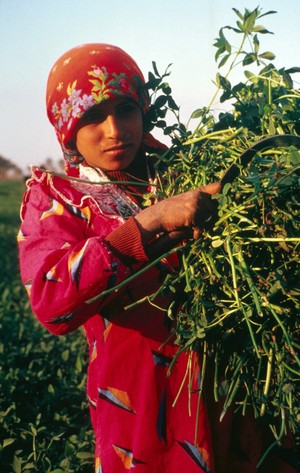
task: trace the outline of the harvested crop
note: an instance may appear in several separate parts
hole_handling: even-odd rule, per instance
[[[300,91],[294,84],[293,75],[300,72],[299,67],[277,69],[270,61],[276,57],[270,51],[260,53],[259,35],[270,32],[256,22],[262,17],[276,12],[263,13],[257,8],[252,11],[246,9],[244,14],[234,9],[238,19],[234,27],[227,26],[221,29],[215,44],[219,70],[231,63],[226,74],[216,73],[216,93],[208,106],[195,110],[190,121],[198,120],[193,132],[180,122],[179,109],[171,96],[171,89],[166,81],[169,71],[160,76],[154,63],[154,74],[149,75],[149,89],[153,91],[153,117],[157,117],[156,125],[166,127],[165,118],[170,109],[176,118],[176,123],[165,128],[165,133],[172,135],[172,146],[159,162],[160,183],[157,192],[163,198],[221,179],[232,162],[240,167],[236,178],[224,184],[222,193],[216,196],[219,210],[218,219],[213,230],[204,232],[199,240],[190,242],[180,249],[180,267],[178,272],[167,277],[161,289],[180,293],[181,309],[177,318],[176,334],[179,351],[198,349],[202,354],[204,375],[207,359],[213,360],[208,369],[214,368],[214,398],[223,400],[223,416],[230,405],[264,420],[272,429],[275,444],[280,442],[288,429],[294,433],[299,442],[300,401],[299,396],[300,379],[299,260],[299,201],[300,163],[299,141],[300,127]],[[246,149],[271,136],[281,136],[286,134],[292,136],[292,141],[259,148],[246,167],[239,159]],[[232,85],[228,78],[238,63],[244,68],[245,81]],[[224,35],[226,30],[241,37],[240,46],[234,49]],[[212,109],[217,94],[226,111],[216,116]],[[254,72],[247,69],[250,63],[260,70]],[[250,46],[250,51],[245,50],[246,39]],[[169,316],[173,317],[172,304],[169,308]]]

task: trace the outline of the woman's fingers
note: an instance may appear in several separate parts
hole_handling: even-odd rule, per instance
[[[218,203],[216,199],[212,199],[211,196],[216,193],[218,193],[221,188],[219,183],[214,183],[201,188],[201,192],[199,195],[197,210],[195,217],[195,225],[193,226],[203,229],[212,229],[217,218],[218,212]]]
[[[203,231],[201,228],[197,227],[193,227],[193,239],[195,240],[199,239],[202,235]]]
[[[219,182],[216,182],[209,184],[205,186],[201,187],[201,191],[208,194],[212,195],[218,193],[220,193],[221,189],[221,183]]]
[[[217,217],[217,201],[210,196],[218,192],[222,189],[220,183],[213,183],[198,189],[194,189],[161,201],[151,207],[148,207],[134,217],[140,229],[142,237],[143,244],[147,245],[153,236],[161,233],[165,234],[178,231],[183,232],[187,235],[200,235],[200,229],[212,229]],[[194,233],[193,228],[199,229]]]

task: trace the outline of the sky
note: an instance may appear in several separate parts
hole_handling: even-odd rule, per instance
[[[272,10],[278,13],[264,17],[259,21],[274,35],[260,35],[261,52],[268,50],[276,53],[275,66],[287,68],[300,65],[300,30],[299,26],[300,10],[299,0],[208,0],[71,0],[0,0],[0,155],[16,164],[26,173],[30,164],[40,164],[50,157],[54,160],[61,158],[61,152],[52,127],[48,121],[45,109],[45,90],[48,74],[55,61],[67,50],[82,43],[95,42],[111,43],[122,48],[134,58],[147,78],[148,71],[152,70],[152,61],[156,62],[158,69],[161,73],[172,63],[169,81],[174,99],[180,107],[182,121],[186,123],[193,110],[208,105],[215,90],[213,82],[218,70],[214,58],[216,49],[213,45],[221,27],[227,25],[234,26],[238,18],[232,9],[236,8],[243,13],[245,8],[249,10],[259,7],[263,13]],[[230,76],[233,84],[239,77],[234,75]],[[238,44],[238,38],[234,38],[234,43]]]

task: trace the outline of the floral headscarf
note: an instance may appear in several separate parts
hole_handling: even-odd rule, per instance
[[[83,159],[74,148],[74,132],[82,114],[95,105],[107,100],[124,96],[131,98],[140,105],[144,117],[149,107],[149,96],[144,86],[145,82],[143,75],[135,61],[124,51],[118,47],[112,45],[99,43],[92,43],[78,46],[68,51],[59,58],[51,69],[48,79],[46,96],[47,112],[48,117],[55,130],[69,168],[68,173],[76,175],[75,170]],[[144,143],[146,147],[156,149],[165,149],[167,148],[148,133],[144,137]]]

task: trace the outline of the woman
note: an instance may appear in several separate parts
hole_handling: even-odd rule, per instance
[[[149,153],[163,153],[167,148],[145,131],[149,101],[141,71],[131,57],[115,46],[103,44],[86,44],[68,51],[52,66],[47,85],[47,112],[63,150],[68,179],[34,167],[21,210],[22,222],[19,240],[21,276],[28,291],[33,311],[44,326],[56,335],[65,334],[83,325],[89,346],[88,395],[92,422],[96,437],[95,472],[118,473],[134,467],[136,472],[170,473],[214,471],[210,433],[205,407],[198,388],[199,370],[197,357],[192,352],[178,355],[169,376],[168,369],[178,349],[172,329],[174,322],[166,315],[171,299],[169,294],[160,294],[152,303],[147,297],[157,291],[167,272],[176,270],[173,260],[162,260],[114,291],[109,291],[186,238],[194,237],[207,225],[212,225],[216,208],[210,196],[220,190],[219,182],[156,203],[142,210],[143,194],[154,185],[155,174]]]

